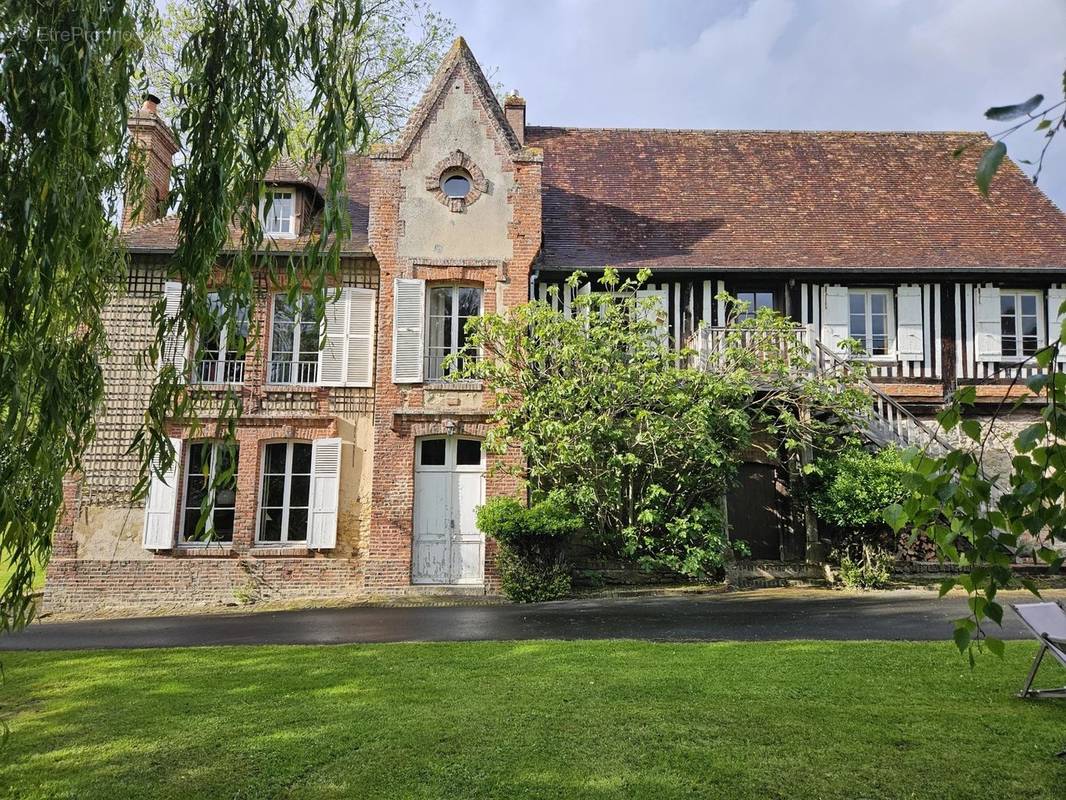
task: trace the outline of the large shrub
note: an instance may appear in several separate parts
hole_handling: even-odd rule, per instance
[[[899,542],[882,520],[885,509],[903,499],[906,494],[903,480],[910,468],[903,461],[901,450],[894,447],[871,451],[853,443],[839,452],[821,457],[813,465],[809,498],[816,515],[828,529],[834,546],[830,556],[840,566],[836,578],[847,588],[875,589],[888,587],[894,555],[899,549]]]
[[[501,549],[497,562],[504,593],[515,602],[534,602],[555,599],[568,595],[571,587],[570,573],[564,558],[566,543],[581,530],[581,518],[571,512],[559,493],[552,493],[528,507],[509,497],[496,497],[477,509],[478,528],[496,540]]]
[[[511,448],[522,455],[512,463],[536,492],[565,491],[568,506],[582,517],[589,542],[651,568],[671,569],[693,578],[707,577],[722,562],[726,538],[716,511],[735,476],[741,451],[752,444],[754,430],[793,453],[809,445],[828,419],[847,419],[850,412],[868,404],[868,398],[848,383],[849,374],[810,377],[808,354],[795,336],[793,322],[767,311],[737,324],[729,336],[699,351],[678,348],[666,336],[665,308],[643,288],[650,275],[646,270],[627,280],[607,268],[596,291],[578,291],[581,275],[572,275],[565,290],[570,293],[569,316],[556,311],[550,303],[537,301],[513,307],[504,314],[486,314],[468,323],[468,346],[480,355],[457,362],[461,376],[485,381],[495,400],[488,448],[499,453]],[[811,414],[795,414],[797,407],[811,410]]]
[[[903,462],[900,450],[890,446],[873,453],[855,444],[837,453],[821,457],[815,461],[811,476],[810,499],[817,518],[840,529],[854,531],[882,525],[883,512],[887,507],[902,500],[906,493],[902,480],[910,468]]]

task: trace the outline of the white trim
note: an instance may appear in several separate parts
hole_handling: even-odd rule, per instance
[[[203,529],[206,534],[214,531],[214,514],[216,510],[214,497],[215,489],[214,485],[217,473],[217,460],[216,455],[218,448],[226,446],[224,441],[209,439],[199,439],[187,442],[183,459],[181,475],[182,497],[181,507],[177,510],[181,517],[178,526],[177,545],[181,547],[198,547],[232,543],[232,538],[226,541],[215,539],[209,536],[207,541],[187,541],[186,515],[189,510],[201,510],[202,506],[190,509],[188,502],[189,492],[189,479],[192,474],[189,465],[193,447],[204,446],[209,447],[209,468],[207,477],[206,492],[211,495],[210,510]],[[237,486],[236,482],[239,472],[239,443],[234,443],[235,468],[234,473],[235,484],[233,489],[235,497],[232,509],[234,513],[234,530],[236,526],[237,503],[236,498]]]
[[[256,509],[256,526],[254,544],[258,546],[305,546],[309,535],[311,520],[311,514],[313,463],[313,441],[300,439],[274,439],[261,442],[262,446],[259,456],[259,476]],[[266,540],[262,538],[264,519],[264,513],[268,508],[265,501],[264,490],[267,477],[266,468],[266,453],[270,445],[286,444],[282,515],[280,540]],[[308,512],[304,540],[289,540],[289,518],[291,507],[291,484],[293,475],[292,468],[294,445],[299,444],[312,447],[312,459],[308,473],[299,473],[308,477],[308,493],[307,506],[297,508],[305,508]],[[271,505],[272,510],[278,508]],[[273,477],[278,473],[271,473]]]
[[[302,371],[301,367],[313,364],[315,371],[315,380],[298,380],[280,381],[272,380],[272,367],[275,361],[273,348],[274,330],[276,322],[276,308],[279,298],[286,301],[287,295],[283,292],[272,294],[269,322],[267,357],[265,383],[272,386],[301,385],[312,386],[318,384],[321,344],[321,322],[319,326],[319,339],[316,343],[316,358],[314,362],[301,362],[299,359],[301,351],[301,323],[305,299],[311,296],[307,294],[299,294],[299,307],[293,310],[293,340],[291,360],[282,363],[290,364],[290,378],[294,375],[298,377]]]
[[[864,348],[868,355],[862,356],[864,360],[871,362],[897,362],[894,293],[890,287],[856,287],[848,286],[847,291],[848,337],[862,342]],[[871,298],[875,296],[885,296],[885,319],[884,324],[885,354],[871,354],[873,339],[872,321],[873,317]],[[863,295],[865,333],[862,339],[851,330],[851,299],[853,295]]]
[[[265,237],[272,239],[294,239],[298,237],[297,224],[298,220],[297,207],[297,193],[294,188],[280,189],[267,189],[259,201],[259,219]],[[268,197],[273,198],[270,211],[273,217],[275,199],[287,196],[291,201],[291,215],[287,218],[278,216],[274,219],[288,221],[288,231],[269,231],[270,221],[266,216],[267,212],[266,206]]]
[[[462,289],[474,290],[478,292],[478,316],[484,316],[484,287],[466,284],[434,284],[427,287],[425,304],[424,349],[426,364],[424,368],[424,380],[438,382],[449,382],[456,380],[445,374],[430,375],[432,323],[432,296],[435,291],[447,289],[452,290],[451,303],[448,319],[451,324],[450,340],[447,345],[448,351],[444,358],[459,353],[459,296]],[[570,288],[563,286],[565,317],[570,318]]]

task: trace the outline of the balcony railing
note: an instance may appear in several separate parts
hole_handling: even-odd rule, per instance
[[[688,344],[695,353],[693,366],[712,371],[743,368],[757,376],[770,370],[792,372],[797,376],[854,374],[856,367],[850,360],[839,355],[816,338],[808,326],[796,325],[790,328],[765,329],[757,328],[703,326],[694,333]],[[890,442],[903,446],[912,445],[942,452],[948,445],[939,435],[936,428],[919,419],[862,374],[859,379],[870,398],[870,406],[860,423],[863,435],[878,445],[884,445]]]
[[[773,363],[777,369],[809,370],[811,345],[807,326],[797,324],[791,327],[771,329],[722,326],[702,326],[692,334],[687,346],[695,352],[693,365],[708,370],[719,370],[743,368],[755,373]]]
[[[284,384],[312,384],[317,382],[317,361],[270,361],[269,366],[269,383]]]
[[[194,375],[196,382],[207,384],[240,383],[244,381],[244,360],[204,360],[197,365]]]

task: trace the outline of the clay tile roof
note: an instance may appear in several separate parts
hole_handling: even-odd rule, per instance
[[[348,157],[346,176],[346,191],[352,226],[350,238],[343,245],[342,252],[347,255],[370,255],[368,240],[369,208],[369,189],[371,174],[371,166],[369,158],[353,155]],[[132,253],[169,253],[175,249],[178,232],[178,217],[169,215],[158,220],[130,228],[122,234],[127,250]],[[281,162],[268,173],[266,183],[300,184],[308,186],[320,195],[326,180],[326,175],[311,176],[299,170],[292,161]],[[285,253],[301,251],[307,244],[310,236],[305,235],[290,239],[279,238],[272,240],[269,251]],[[237,232],[233,231],[231,247],[237,246]]]
[[[981,142],[960,159],[951,157],[956,147],[982,134],[962,133],[917,133],[611,130],[528,126],[526,143],[543,149],[543,267],[594,267],[603,265],[664,267],[973,269],[1066,267],[1066,216],[1012,163],[1004,162],[988,199],[982,198],[973,183],[974,168],[983,146]]]
[[[319,189],[314,178],[302,169],[289,156],[283,156],[277,163],[268,170],[264,177],[264,183],[274,185],[301,185],[309,188],[319,195]]]

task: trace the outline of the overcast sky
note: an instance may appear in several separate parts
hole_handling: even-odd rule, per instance
[[[925,130],[999,130],[986,125],[982,112],[989,106],[1018,102],[1040,91],[1052,100],[1062,99],[1061,75],[1066,65],[1066,0],[583,0],[431,0],[435,7],[454,21],[487,72],[507,89],[517,88],[526,99],[529,123],[613,127]],[[1062,208],[1066,208],[1066,136],[1053,146],[1040,185]],[[1008,138],[1010,154],[1016,159],[1036,157],[1042,135],[1025,131]]]

